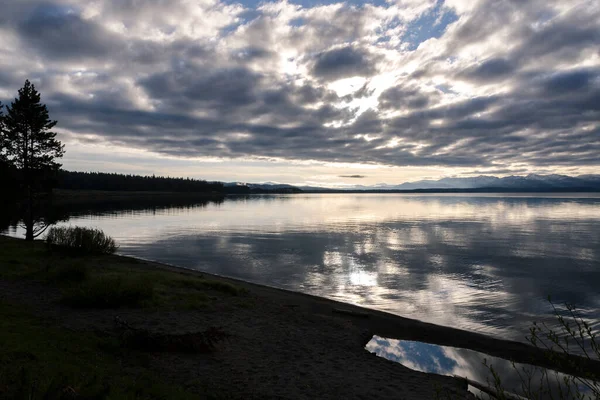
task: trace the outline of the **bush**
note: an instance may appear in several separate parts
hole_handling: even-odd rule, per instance
[[[47,234],[46,241],[51,248],[56,247],[70,249],[80,251],[87,253],[106,254],[111,254],[115,252],[118,247],[112,238],[104,234],[104,232],[98,229],[79,227],[52,227]]]
[[[517,373],[521,382],[519,393],[520,398],[530,399],[585,400],[600,400],[600,371],[597,364],[600,359],[600,343],[597,338],[597,331],[582,317],[578,314],[574,306],[565,303],[565,310],[559,311],[549,298],[550,303],[558,322],[558,328],[553,329],[544,323],[539,324],[535,322],[530,329],[530,335],[526,338],[533,346],[547,351],[548,360],[558,368],[565,368],[572,372],[566,374],[540,367],[535,367],[531,369],[519,368],[513,363],[513,368]],[[491,365],[484,363],[484,367],[490,371],[493,377],[492,382],[488,382],[497,399],[512,399],[511,395],[503,385],[499,376]],[[579,360],[573,358],[578,352],[584,358]],[[589,367],[595,364],[595,368]]]
[[[62,302],[73,307],[82,308],[116,308],[128,306],[138,306],[153,299],[154,297],[154,286],[147,280],[143,280],[126,279],[119,277],[111,277],[110,276],[93,279],[77,287],[66,292],[62,298]]]

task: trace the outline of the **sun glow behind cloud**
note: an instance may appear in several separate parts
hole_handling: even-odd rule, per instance
[[[540,172],[586,173],[598,167],[600,144],[600,52],[600,5],[592,0],[530,2],[522,4],[489,1],[465,2],[461,0],[325,3],[188,1],[148,1],[142,9],[130,1],[8,1],[0,20],[0,100],[9,101],[27,77],[39,87],[67,145],[65,168],[179,174],[226,180],[274,180],[274,168],[297,172],[278,175],[292,183],[321,182],[330,185],[356,184],[346,177],[368,166],[378,166],[360,184],[397,183],[415,178],[470,174],[480,171],[493,174]],[[229,175],[219,168],[230,165]],[[140,168],[140,158],[149,161]]]

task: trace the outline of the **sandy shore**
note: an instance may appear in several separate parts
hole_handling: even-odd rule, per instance
[[[253,293],[266,301],[291,306],[297,311],[320,316],[341,318],[351,321],[353,325],[362,329],[363,348],[373,335],[394,339],[420,341],[435,344],[469,349],[521,363],[526,363],[549,367],[556,367],[548,363],[546,353],[528,344],[509,340],[504,340],[473,332],[437,325],[384,312],[307,294],[253,283],[198,271],[191,270],[147,260],[141,260],[154,267],[184,274],[200,274],[247,288]],[[600,372],[600,362],[590,362],[589,368]],[[340,316],[339,310],[349,313],[345,316]],[[577,358],[578,362],[586,363],[585,359]]]
[[[107,332],[114,328],[115,315],[137,327],[170,334],[202,331],[211,327],[221,327],[232,337],[212,354],[155,353],[150,356],[145,366],[170,382],[196,393],[217,393],[226,398],[263,399],[435,399],[439,390],[447,394],[440,398],[471,399],[464,381],[454,378],[418,372],[378,357],[363,349],[373,334],[390,338],[416,340],[471,349],[520,362],[535,362],[543,365],[546,359],[541,351],[525,344],[491,338],[483,335],[435,325],[309,295],[264,286],[147,261],[142,261],[120,256],[110,256],[121,262],[130,260],[131,268],[166,270],[183,277],[197,275],[235,284],[248,290],[233,306],[225,300],[206,310],[190,310],[152,311],[142,308],[111,310],[91,310],[73,309],[59,304],[60,291],[36,282],[0,280],[0,291],[8,301],[25,304],[44,318],[50,318],[62,326],[77,330]]]

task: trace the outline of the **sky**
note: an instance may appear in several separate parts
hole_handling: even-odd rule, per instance
[[[600,172],[600,2],[596,0],[425,0],[327,1],[109,0],[4,0],[0,6],[0,101],[9,103],[27,78],[40,91],[67,151],[62,161],[64,169],[181,176],[223,181],[274,182],[321,186],[389,184],[451,176],[548,174],[555,173],[574,175]]]

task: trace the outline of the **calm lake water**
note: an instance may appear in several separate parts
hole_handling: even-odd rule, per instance
[[[575,392],[576,386],[584,399],[593,399],[593,394],[589,387],[572,377],[566,382],[567,375],[526,364],[511,363],[511,361],[466,349],[443,346],[415,341],[388,339],[383,337],[375,336],[365,346],[366,350],[386,359],[399,363],[413,370],[449,376],[459,376],[489,387],[494,388],[495,377],[492,373],[491,368],[500,380],[502,388],[510,393],[522,395],[524,400],[528,398],[543,399],[574,399],[579,398],[572,392],[565,396],[569,388]],[[469,385],[469,391],[483,399],[493,399],[475,387]],[[533,395],[528,394],[529,389]]]
[[[234,198],[201,206],[83,213],[72,217],[66,224],[99,227],[120,243],[120,253],[331,298],[430,322],[523,341],[532,320],[549,317],[552,311],[547,299],[550,294],[555,303],[571,302],[578,306],[585,318],[597,325],[600,319],[600,197],[596,195],[503,195],[460,194],[452,195],[360,194],[303,194],[299,195],[269,195]]]

